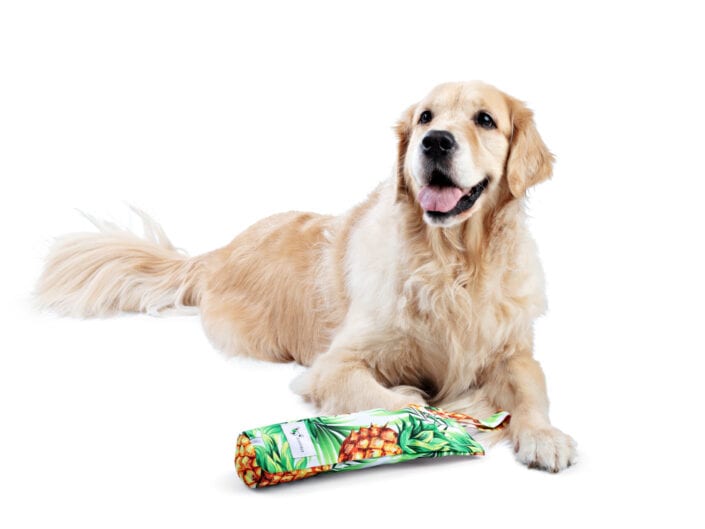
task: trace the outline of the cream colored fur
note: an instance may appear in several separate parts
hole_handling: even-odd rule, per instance
[[[101,316],[120,311],[157,312],[168,307],[198,306],[208,338],[222,351],[273,361],[296,361],[311,368],[293,383],[294,389],[325,412],[338,413],[374,407],[399,408],[411,402],[436,404],[454,410],[481,415],[503,408],[513,413],[508,434],[522,463],[555,472],[575,461],[575,441],[550,425],[544,376],[533,356],[533,322],[545,309],[543,276],[536,249],[525,225],[524,196],[526,188],[550,177],[552,158],[535,129],[531,113],[522,103],[483,83],[454,83],[438,86],[423,101],[407,110],[398,125],[399,147],[396,174],[377,188],[366,201],[340,217],[291,212],[264,219],[237,236],[229,246],[192,259],[176,251],[156,224],[144,216],[147,235],[144,239],[99,222],[100,233],[75,235],[59,240],[51,252],[37,289],[40,303],[61,313],[77,316]],[[437,126],[452,132],[460,145],[455,171],[461,186],[471,186],[487,174],[491,183],[472,208],[439,227],[426,217],[416,198],[423,181],[419,173],[419,144],[429,127],[418,122],[423,109],[433,109]],[[498,127],[485,131],[472,121],[477,110],[490,111]]]
[[[111,223],[85,215],[98,229],[99,233],[78,233],[65,236],[57,240],[47,259],[44,271],[37,285],[40,304],[62,315],[82,317],[107,316],[123,311],[144,312],[154,315],[166,309],[192,312],[196,300],[191,296],[196,280],[197,262],[189,259],[173,246],[160,226],[139,209],[131,208],[143,220],[144,236],[140,238],[128,230]]]

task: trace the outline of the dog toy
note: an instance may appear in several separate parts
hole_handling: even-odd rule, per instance
[[[238,436],[235,460],[237,475],[251,488],[259,488],[311,477],[324,472],[335,472],[362,469],[383,464],[396,463],[426,457],[484,455],[484,449],[465,429],[490,430],[501,428],[509,419],[508,412],[499,412],[484,420],[479,420],[468,415],[447,412],[436,407],[411,405],[400,410],[374,409],[350,414],[318,417],[260,427],[244,431]]]

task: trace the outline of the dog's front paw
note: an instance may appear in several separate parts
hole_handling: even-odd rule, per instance
[[[411,404],[426,405],[423,391],[409,386],[397,386],[393,388],[385,388],[365,372],[362,377],[357,377],[357,384],[350,384],[351,378],[345,374],[329,373],[327,377],[323,377],[316,369],[312,368],[298,376],[291,384],[292,390],[300,395],[306,400],[313,403],[323,414],[341,414],[376,408],[383,408],[391,410],[399,409]]]
[[[401,385],[390,388],[392,395],[389,402],[385,407],[392,410],[403,408],[410,405],[424,406],[428,406],[427,399],[428,395],[422,389],[407,385]]]
[[[319,384],[319,378],[316,373],[309,369],[297,376],[290,384],[290,388],[296,393],[303,397],[305,401],[313,403],[317,408],[321,408],[321,395],[316,390]]]
[[[536,429],[529,428],[521,429],[513,434],[514,449],[518,460],[532,468],[536,468],[553,472],[558,472],[575,463],[577,459],[576,443],[573,438],[556,428],[550,426]]]

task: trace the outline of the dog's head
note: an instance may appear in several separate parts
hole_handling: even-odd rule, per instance
[[[551,176],[553,158],[541,139],[535,127],[532,112],[521,102],[486,84],[471,81],[471,83],[449,83],[438,86],[423,100],[406,111],[396,127],[399,139],[398,180],[398,198],[413,201],[422,209],[424,221],[432,226],[447,227],[463,222],[485,207],[496,204],[501,196],[514,197],[523,196],[527,188]]]

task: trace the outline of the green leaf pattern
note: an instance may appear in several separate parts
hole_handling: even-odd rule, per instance
[[[335,416],[324,416],[299,420],[306,425],[306,431],[315,449],[315,455],[295,457],[282,427],[283,423],[247,430],[242,433],[251,440],[255,448],[257,462],[263,470],[272,474],[289,472],[324,465],[330,465],[330,471],[345,471],[427,457],[484,455],[484,449],[470,434],[468,429],[485,430],[501,428],[510,416],[504,411],[483,420],[451,413],[455,418],[448,417],[448,413],[433,407],[411,406],[403,409],[392,411],[381,409],[375,409],[362,412]],[[374,426],[393,430],[397,436],[397,454],[364,459],[339,461],[340,448],[351,434]]]

